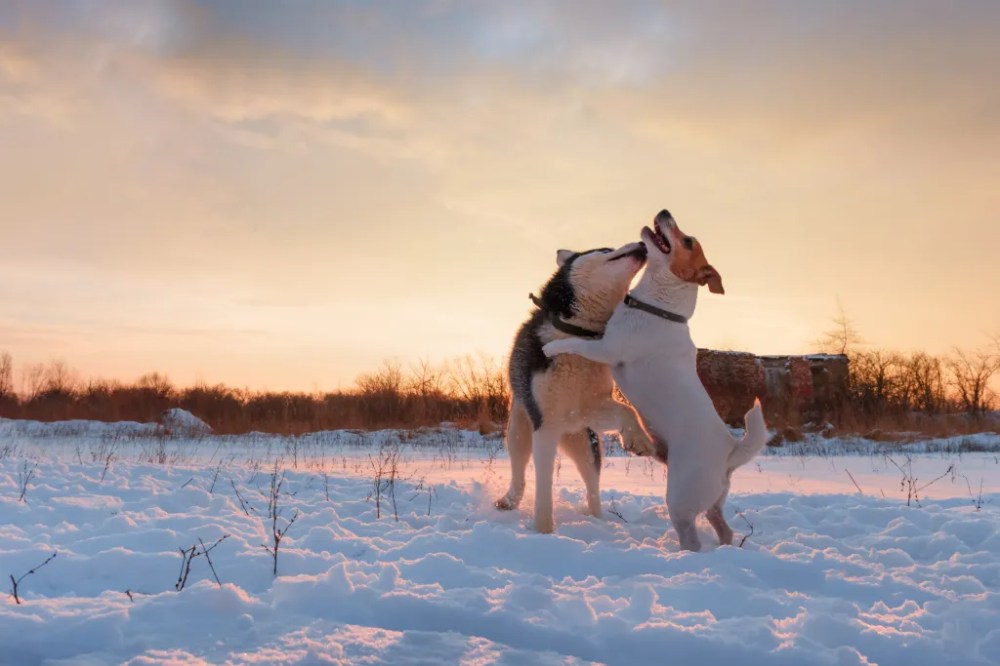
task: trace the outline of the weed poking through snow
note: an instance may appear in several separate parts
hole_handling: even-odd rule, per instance
[[[372,490],[368,497],[369,502],[374,497],[376,508],[376,519],[381,518],[381,508],[383,495],[388,495],[391,502],[395,520],[398,521],[398,515],[395,495],[396,483],[399,473],[399,467],[400,451],[398,446],[383,446],[380,450],[376,459],[371,454],[367,455],[373,476],[372,481]]]
[[[53,552],[45,561],[30,570],[18,578],[16,580],[13,575],[9,575],[9,578],[12,584],[12,589],[10,594],[18,605],[22,603],[19,596],[19,585],[28,575],[35,574],[40,569],[52,561],[57,556],[58,552]]]
[[[255,508],[244,499],[234,481],[230,478],[230,483],[242,509],[246,516],[250,517],[250,511],[257,512]]]
[[[283,470],[279,473],[277,465],[270,477],[270,488],[268,496],[268,517],[270,524],[271,544],[261,544],[273,558],[273,575],[277,576],[278,557],[281,541],[299,516],[299,511],[295,510],[283,528],[278,528],[281,511],[280,502],[282,489],[285,479],[285,474]]]
[[[206,559],[212,572],[213,576],[220,587],[222,586],[208,553],[215,548],[230,535],[225,534],[213,544],[207,547],[201,538],[198,539],[201,549],[199,552],[198,547],[198,543],[187,549],[179,548],[182,559],[180,573],[174,588],[179,592],[182,591],[186,585],[191,569],[191,564],[195,557],[204,556]],[[127,589],[126,592],[131,600],[131,595]]]
[[[612,495],[610,504],[609,513],[610,513],[616,516],[626,524],[629,522],[622,514],[617,508],[614,496]]]
[[[26,503],[26,494],[29,484],[33,478],[38,465],[37,460],[29,470],[28,461],[24,460],[22,467],[18,472],[18,485],[20,492],[18,501],[22,503]]]
[[[749,528],[749,532],[742,537],[738,545],[739,548],[743,548],[746,541],[753,535],[754,531],[754,526],[752,522],[747,518],[742,510],[734,514],[739,517],[746,523]]]
[[[941,475],[922,485],[918,485],[918,479],[913,475],[912,468],[912,460],[908,454],[906,457],[906,461],[903,466],[898,463],[888,455],[884,457],[897,468],[903,476],[900,482],[900,491],[907,491],[907,506],[911,506],[911,502],[920,507],[919,493],[950,474],[954,474],[955,467],[952,463]]]

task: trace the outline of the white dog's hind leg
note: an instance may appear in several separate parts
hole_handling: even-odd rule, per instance
[[[678,535],[681,548],[687,550],[696,552],[701,550],[701,546],[696,527],[696,514],[680,513],[668,505],[668,511],[672,524]]]
[[[529,415],[522,404],[516,401],[511,404],[511,411],[508,426],[506,441],[511,467],[511,478],[508,492],[494,503],[497,508],[503,510],[511,510],[519,507],[525,488],[525,471],[532,452],[532,426]]]
[[[706,516],[709,522],[716,532],[719,539],[720,545],[731,545],[733,540],[733,532],[724,517],[723,508],[725,498],[721,498],[718,502],[708,509]]]
[[[542,430],[535,431],[533,439],[535,474],[535,522],[536,530],[541,533],[551,533],[554,529],[553,506],[553,473],[558,441],[558,434],[548,430],[543,426]]]
[[[592,516],[602,517],[602,509],[600,501],[600,473],[601,467],[600,444],[599,439],[596,448],[591,438],[592,431],[585,431],[576,433],[566,434],[561,438],[562,449],[575,464],[584,482],[586,488],[588,511]],[[598,434],[592,433],[595,438]]]
[[[733,540],[733,531],[727,522],[724,516],[723,510],[730,488],[730,481],[728,473],[725,482],[725,489],[719,499],[706,511],[706,517],[716,532],[721,545],[731,545]]]

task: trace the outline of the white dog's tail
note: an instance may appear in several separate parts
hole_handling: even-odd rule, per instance
[[[768,433],[759,399],[756,399],[754,405],[745,415],[746,432],[742,439],[738,440],[734,449],[730,454],[727,461],[728,470],[731,471],[753,459],[764,447],[768,439]]]

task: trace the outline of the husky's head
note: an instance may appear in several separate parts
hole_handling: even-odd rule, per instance
[[[602,248],[581,252],[562,250],[557,251],[558,269],[542,290],[541,299],[544,308],[567,320],[575,318],[594,323],[606,323],[615,308],[623,299],[633,278],[645,263],[647,251],[643,243],[631,243],[616,249]]]
[[[696,238],[682,233],[668,210],[662,210],[655,218],[652,229],[646,226],[642,229],[641,238],[649,249],[649,266],[646,274],[657,274],[677,281],[703,286],[707,285],[712,293],[724,294],[720,273],[708,263],[701,245]]]

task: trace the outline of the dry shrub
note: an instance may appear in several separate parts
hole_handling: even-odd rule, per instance
[[[132,384],[97,380],[84,382],[63,362],[27,366],[21,374],[20,393],[15,391],[14,366],[9,354],[0,352],[0,417],[29,418],[45,421],[81,418],[105,421],[154,421],[166,408],[181,407],[202,418],[218,433],[268,432],[290,434],[329,429],[416,428],[450,422],[488,434],[504,426],[508,416],[510,394],[504,365],[484,356],[468,356],[437,365],[424,361],[406,366],[397,361],[386,361],[374,371],[358,376],[354,390],[320,393],[252,391],[219,385],[200,385],[182,389],[173,386],[165,376],[155,373],[144,375]],[[990,383],[1000,371],[1000,343],[996,350],[956,351],[944,359],[922,353],[905,354],[881,350],[850,352],[849,395],[830,417],[836,432],[874,434],[906,431],[934,437],[1000,427],[990,412],[998,401]],[[799,427],[799,422],[775,422],[771,425]]]
[[[990,383],[993,377],[1000,369],[1000,353],[995,353],[989,350],[982,349],[971,352],[955,349],[953,353],[946,361],[950,376],[949,385],[953,390],[955,398],[960,408],[967,413],[974,416],[982,416],[993,407],[996,401],[996,394],[990,389]]]
[[[27,398],[22,407],[25,418],[41,420],[63,420],[73,417],[76,394],[80,383],[77,374],[62,360],[43,364],[36,364],[26,367],[22,381]]]
[[[0,396],[8,395],[14,393],[13,367],[13,359],[9,352],[0,352]]]
[[[13,361],[12,357],[7,351],[0,352],[0,417],[13,418],[19,413],[19,402],[14,389]]]
[[[182,390],[179,394],[177,402],[178,406],[202,418],[218,432],[232,433],[237,432],[245,432],[248,428],[244,409],[248,392],[218,384],[214,386],[200,385]]]
[[[873,350],[852,353],[850,357],[850,391],[848,400],[836,418],[837,430],[843,432],[859,432],[877,438],[904,431],[935,437],[974,432],[997,427],[997,419],[989,420],[989,412],[996,406],[996,394],[991,388],[991,382],[1000,369],[1000,355],[984,349],[969,352],[957,349],[944,358],[918,352],[907,354],[883,350]]]
[[[506,367],[485,356],[474,357],[466,356],[451,364],[449,368],[452,394],[474,408],[475,419],[478,424],[488,420],[499,423],[506,422],[509,412],[510,392]]]
[[[199,385],[183,389],[174,387],[166,376],[156,373],[145,374],[132,384],[101,380],[80,381],[76,372],[63,362],[29,365],[21,372],[21,394],[14,391],[13,364],[9,354],[0,353],[0,417],[53,421],[78,418],[105,421],[154,422],[167,408],[182,407],[203,419],[218,433],[238,433],[256,431],[290,434],[337,428],[414,428],[452,422],[490,432],[507,419],[509,395],[503,366],[485,357],[459,359],[438,366],[424,361],[405,367],[397,361],[386,361],[375,371],[358,376],[355,390],[323,393],[257,392],[220,385]]]

